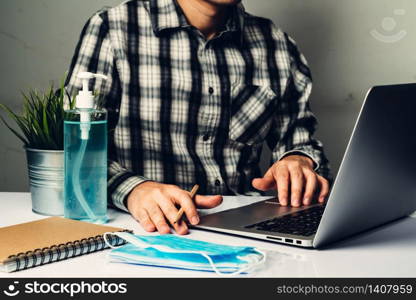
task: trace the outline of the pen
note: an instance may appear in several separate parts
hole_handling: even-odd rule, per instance
[[[183,208],[181,207],[177,214],[175,219],[173,223],[174,224],[175,224],[181,219],[184,212]],[[192,200],[193,200],[193,199],[197,192],[199,188],[199,185],[195,184],[197,185],[194,185],[190,193],[190,196]]]

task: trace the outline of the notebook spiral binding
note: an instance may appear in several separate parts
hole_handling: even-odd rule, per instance
[[[11,255],[8,257],[7,264],[11,271],[18,271],[53,262],[63,260],[69,258],[78,256],[92,252],[103,250],[109,247],[104,240],[103,235],[96,235],[98,236],[75,240],[75,241],[43,248],[39,248],[32,251],[22,252],[15,255]],[[127,243],[118,236],[108,235],[107,240],[113,246],[117,246]],[[127,232],[132,233],[132,230],[124,230],[121,232]]]

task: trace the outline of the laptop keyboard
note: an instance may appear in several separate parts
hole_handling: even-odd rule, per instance
[[[315,234],[317,230],[323,213],[326,205],[319,205],[303,210],[292,213],[284,216],[271,219],[267,220],[257,223],[251,225],[245,226],[245,228],[254,229],[261,231],[276,232],[285,234],[289,234],[305,236],[309,236]]]

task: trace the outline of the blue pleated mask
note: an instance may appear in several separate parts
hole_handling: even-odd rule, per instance
[[[135,235],[125,232],[116,232],[114,233],[106,233],[104,237],[108,245],[114,249],[110,253],[110,257],[112,261],[143,265],[165,267],[204,271],[212,271],[220,275],[226,275],[230,276],[248,272],[265,261],[266,257],[265,253],[253,247],[231,246],[195,240],[173,235],[159,235],[145,236]],[[115,235],[127,241],[129,243],[120,247],[114,248],[107,241],[107,235]]]

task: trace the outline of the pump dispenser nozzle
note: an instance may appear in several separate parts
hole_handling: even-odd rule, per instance
[[[94,104],[94,97],[92,91],[89,91],[89,80],[93,79],[94,78],[100,78],[106,80],[107,76],[100,74],[96,74],[88,72],[81,72],[76,76],[80,79],[82,79],[82,83],[83,87],[82,89],[77,96],[76,101],[76,107],[82,109],[89,109],[93,108]]]
[[[96,78],[100,78],[106,81],[107,76],[100,74],[96,74],[88,72],[81,72],[76,76],[80,79],[82,79],[82,83],[83,87],[79,92],[76,98],[76,108],[83,110],[94,109],[94,96],[92,92],[93,91],[89,91],[89,80]],[[90,112],[86,111],[82,111],[80,114],[80,123],[90,123]],[[81,138],[82,140],[88,139],[89,125],[85,124],[80,126],[82,131]]]

